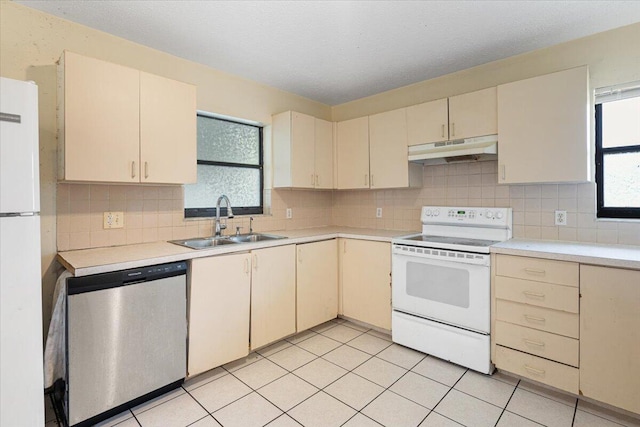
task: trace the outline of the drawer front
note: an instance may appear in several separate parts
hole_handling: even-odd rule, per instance
[[[573,338],[579,338],[579,314],[570,313],[498,299],[496,303],[496,319],[499,320],[565,336]]]
[[[572,366],[579,367],[579,340],[504,322],[496,321],[495,330],[495,339],[497,344],[549,359]]]
[[[495,358],[494,362],[497,368],[561,389],[578,395],[579,387],[579,370],[575,368],[510,349],[498,345],[496,348]]]
[[[579,264],[577,263],[534,258],[498,254],[496,258],[496,275],[531,280],[548,283],[553,283],[568,286],[578,287],[579,283]]]
[[[495,276],[495,292],[496,298],[528,304],[532,305],[575,313],[579,313],[579,288],[539,282],[500,276]]]

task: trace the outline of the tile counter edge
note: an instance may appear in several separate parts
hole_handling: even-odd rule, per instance
[[[493,245],[490,249],[490,253],[543,258],[550,258],[561,261],[566,261],[603,266],[632,269],[640,269],[640,246],[612,245],[588,243],[521,239],[513,239]]]
[[[58,261],[76,277],[109,272],[152,265],[241,252],[247,252],[251,250],[291,244],[301,244],[336,238],[348,238],[387,242],[391,242],[392,237],[407,234],[407,231],[359,229],[340,227],[328,227],[324,228],[274,231],[268,233],[286,236],[286,239],[253,243],[245,243],[234,245],[227,245],[211,249],[199,250],[185,248],[166,242],[157,242],[132,245],[96,248],[59,252],[57,256]]]

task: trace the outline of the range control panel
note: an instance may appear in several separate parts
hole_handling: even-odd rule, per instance
[[[511,224],[511,208],[492,208],[470,207],[453,207],[431,206],[422,207],[421,220],[423,224],[458,224],[500,226],[506,226]]]

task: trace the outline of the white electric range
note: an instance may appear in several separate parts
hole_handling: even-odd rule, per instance
[[[392,263],[393,287],[392,337],[394,342],[470,368],[483,373],[491,373],[493,369],[490,359],[490,263],[489,246],[510,239],[512,235],[512,208],[488,208],[424,206],[421,213],[422,233],[392,239],[393,248]]]

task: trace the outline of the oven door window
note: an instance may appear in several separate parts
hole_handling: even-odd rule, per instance
[[[410,296],[421,299],[432,301],[463,308],[469,308],[470,300],[469,282],[470,283],[469,271],[466,269],[412,262],[407,262],[406,269],[406,293]]]

